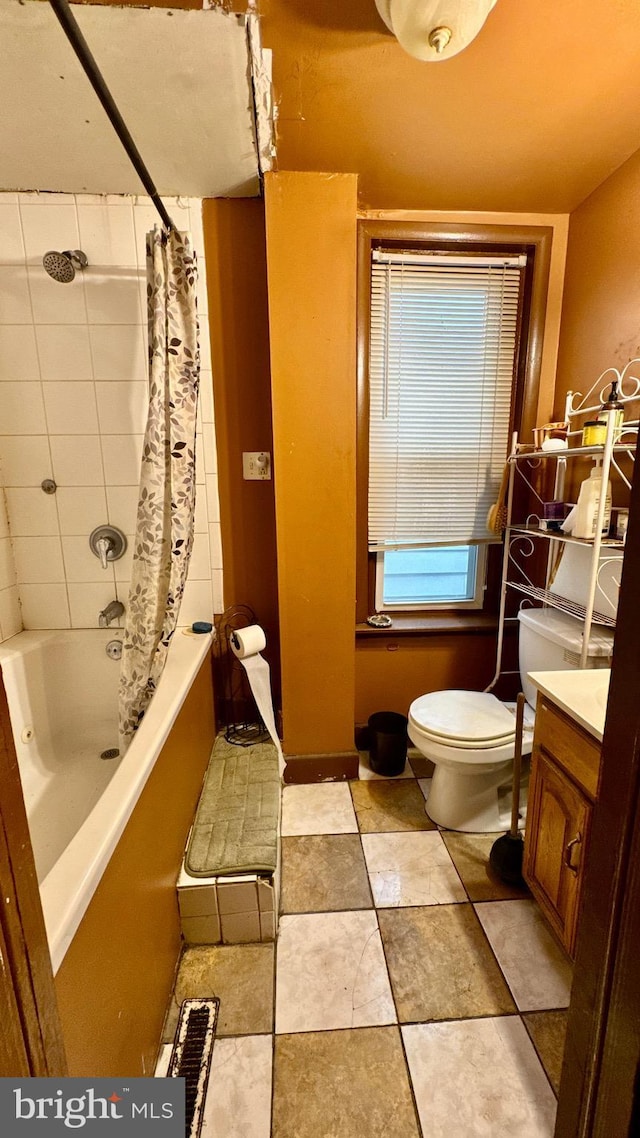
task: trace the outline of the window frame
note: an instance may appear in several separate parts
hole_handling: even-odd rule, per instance
[[[368,552],[369,393],[368,386],[370,310],[371,296],[371,254],[376,247],[430,249],[461,253],[523,253],[527,255],[520,336],[518,342],[510,427],[522,434],[532,431],[536,424],[543,336],[546,310],[553,229],[545,226],[473,225],[361,220],[358,224],[357,384],[357,562],[356,566],[357,588],[356,623],[363,623],[376,609],[376,555]],[[497,612],[498,604],[500,545],[492,545],[487,552],[487,580],[482,607],[484,613]],[[429,604],[419,609],[413,606],[392,610],[400,614],[415,614],[423,619],[431,612],[440,617],[447,611],[459,617],[465,615],[463,605],[468,609],[469,603],[442,605]],[[475,614],[467,612],[467,618],[472,621]]]
[[[410,607],[404,602],[385,602],[383,594],[384,576],[384,562],[385,552],[381,551],[374,554],[376,560],[375,571],[375,612],[390,614],[410,611],[424,614],[431,611],[466,610],[478,610],[483,608],[487,569],[487,545],[476,545],[471,547],[476,550],[474,570],[474,594],[471,598],[454,601],[433,601],[411,602]],[[431,548],[458,548],[458,546],[434,546]]]

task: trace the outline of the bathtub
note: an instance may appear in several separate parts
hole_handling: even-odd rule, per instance
[[[0,661],[8,700],[53,967],[56,973],[138,800],[193,681],[211,645],[212,635],[175,635],[158,690],[131,745],[123,758],[102,759],[102,753],[118,747],[117,704],[119,662],[107,656],[107,642],[119,639],[119,629],[71,631],[27,631],[0,645]]]

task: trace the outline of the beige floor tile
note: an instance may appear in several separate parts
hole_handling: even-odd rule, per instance
[[[378,918],[400,1023],[496,1015],[515,1012],[515,1005],[470,904],[378,910]]]
[[[171,1043],[161,1044],[154,1073],[154,1077],[164,1077],[166,1076],[173,1048]]]
[[[475,908],[520,1011],[529,1011],[564,1008],[569,1005],[572,975],[572,965],[551,934],[536,903],[532,900],[512,900],[476,904]]]
[[[349,790],[349,785],[345,782],[311,784],[285,786],[283,790],[281,836],[290,836],[347,833],[357,833],[358,828]]]
[[[378,774],[372,769],[370,765],[368,752],[359,752],[359,779],[364,780],[380,780],[389,779],[390,776]],[[394,779],[407,779],[415,777],[413,771],[408,760],[406,760],[404,770],[399,774],[391,777]]]
[[[559,1092],[559,1088],[565,1042],[568,1015],[567,1011],[530,1012],[522,1016],[523,1019],[556,1094]]]
[[[273,1037],[268,1034],[215,1040],[210,1077],[203,1115],[203,1138],[270,1138],[273,1052]]]
[[[201,946],[186,949],[181,960],[173,996],[162,1037],[170,1042],[173,1038],[177,1024],[180,1004],[184,999],[217,996],[221,999],[217,1030],[217,1036],[269,1033],[273,1028],[273,988],[274,944],[265,945]]]
[[[296,913],[363,909],[372,907],[372,899],[359,835],[354,834],[287,837],[282,838],[282,862],[281,909],[283,913]]]
[[[415,779],[396,782],[382,781],[351,782],[351,789],[359,826],[362,833],[379,832],[396,832],[437,829],[426,813],[424,799]]]
[[[442,836],[466,889],[471,901],[488,901],[529,897],[529,892],[526,888],[518,889],[508,885],[499,879],[490,866],[489,855],[492,846],[500,834],[471,834],[443,831]]]
[[[444,1023],[421,1024],[402,1027],[402,1033],[423,1132],[431,1138],[497,1138],[501,1135],[513,1135],[519,1138],[552,1138],[556,1107],[555,1098],[524,1027],[518,1016]]]
[[[432,777],[427,777],[423,778],[419,778],[417,781],[424,798],[426,802],[428,799],[432,783]]]
[[[365,1029],[278,1036],[275,1043],[273,1138],[415,1138],[420,1137],[398,1030],[395,1026]]]
[[[395,1023],[396,1017],[375,911],[364,910],[357,912],[338,912],[281,917],[277,951],[276,1013],[276,1033],[281,1034]]]
[[[446,904],[466,900],[466,894],[454,865],[439,833],[431,831],[406,833],[374,833],[362,835],[362,842],[376,907],[387,907]]]
[[[435,767],[434,763],[428,759],[416,750],[409,750],[409,763],[416,778],[428,778],[432,777]]]

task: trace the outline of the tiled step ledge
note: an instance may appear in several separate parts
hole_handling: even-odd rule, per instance
[[[186,944],[238,944],[274,941],[277,932],[280,885],[280,848],[275,875],[259,875],[223,876],[206,878],[190,876],[183,863],[177,885],[178,898],[183,936]]]

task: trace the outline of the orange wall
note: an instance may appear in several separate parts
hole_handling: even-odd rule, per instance
[[[212,700],[211,666],[209,656],[203,664],[59,970],[55,981],[70,1076],[140,1076],[152,1073],[182,941],[175,885],[215,734]]]
[[[406,714],[410,703],[419,696],[430,691],[453,688],[482,690],[490,681],[495,671],[496,643],[495,632],[472,634],[431,635],[427,637],[379,637],[359,641],[356,656],[356,694],[355,717],[357,723],[364,724],[375,711],[385,710]]]
[[[622,368],[631,359],[640,355],[640,157],[639,150],[571,215],[561,327],[555,409],[557,414],[563,414],[565,393],[569,390],[586,392],[606,367]]]
[[[248,603],[268,636],[265,655],[271,665],[275,703],[279,704],[279,646],[274,481],[247,481],[243,480],[242,451],[272,451],[272,436],[265,226],[264,203],[261,199],[205,200],[203,212],[214,389],[220,507],[223,546],[225,607]]]
[[[281,649],[284,750],[289,756],[352,751],[355,684],[355,479],[356,401],[355,382],[356,176],[286,172],[265,176],[276,515]]]

